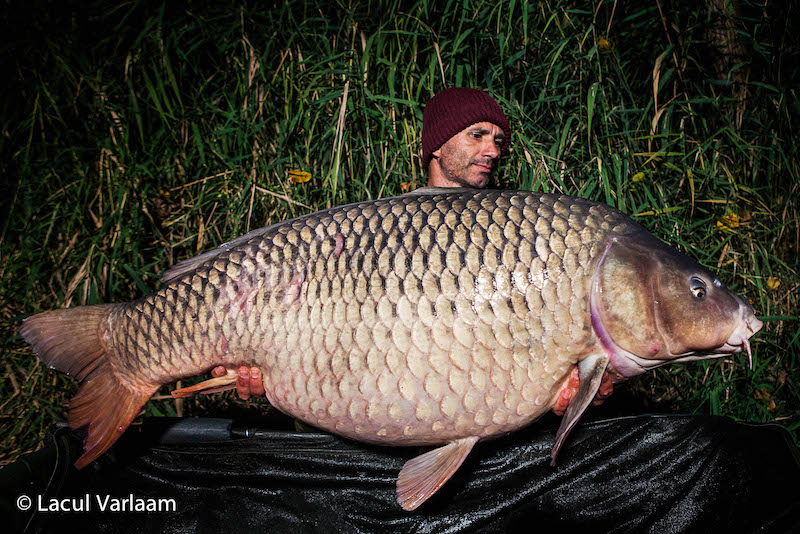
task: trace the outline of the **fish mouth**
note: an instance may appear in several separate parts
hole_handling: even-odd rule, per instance
[[[749,367],[752,371],[753,365],[753,361],[752,352],[749,339],[763,328],[764,323],[754,315],[754,310],[749,305],[740,300],[740,308],[742,311],[742,320],[739,325],[726,342],[719,350],[724,354],[734,354],[746,351],[748,355]]]

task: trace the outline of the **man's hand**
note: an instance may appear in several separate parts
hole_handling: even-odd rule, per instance
[[[580,383],[577,365],[572,371],[567,382],[563,387],[558,396],[553,411],[558,415],[563,415],[567,408],[571,399],[578,391]],[[602,381],[593,401],[594,405],[602,404],[603,401],[610,396],[613,391],[613,382],[610,375],[606,372],[602,378]]]
[[[265,392],[261,372],[258,367],[253,367],[241,366],[238,370],[238,377],[236,383],[236,390],[238,395],[241,399],[246,400],[253,396],[265,396]],[[225,367],[220,365],[211,371],[212,376],[216,378],[225,375],[227,371]]]

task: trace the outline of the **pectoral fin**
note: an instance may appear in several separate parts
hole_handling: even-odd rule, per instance
[[[397,502],[407,511],[414,510],[429,498],[456,472],[479,439],[478,437],[467,437],[455,441],[409,460],[400,471],[397,482],[396,493]]]
[[[590,356],[578,363],[580,385],[578,390],[570,401],[557,433],[551,454],[551,465],[555,466],[557,455],[568,434],[577,423],[583,413],[594,398],[601,384],[609,359],[607,354]]]

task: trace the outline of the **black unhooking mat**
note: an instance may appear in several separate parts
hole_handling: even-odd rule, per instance
[[[274,532],[285,533],[320,532],[589,532],[800,532],[800,458],[786,430],[772,425],[746,425],[719,416],[634,416],[580,424],[571,435],[554,469],[548,462],[556,425],[539,423],[500,439],[478,444],[454,477],[415,513],[403,512],[394,500],[396,476],[404,462],[422,449],[369,447],[322,433],[279,432],[237,427],[229,419],[152,419],[129,429],[109,453],[79,472],[72,467],[81,445],[69,428],[56,428],[43,449],[0,471],[0,515],[4,532],[165,532]]]

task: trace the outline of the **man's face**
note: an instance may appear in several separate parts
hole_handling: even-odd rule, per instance
[[[452,137],[438,150],[433,152],[435,159],[430,165],[438,165],[439,173],[431,168],[431,179],[428,185],[435,185],[445,187],[458,187],[481,188],[486,186],[496,165],[499,156],[506,141],[503,130],[498,126],[489,122],[479,122],[468,127]]]

